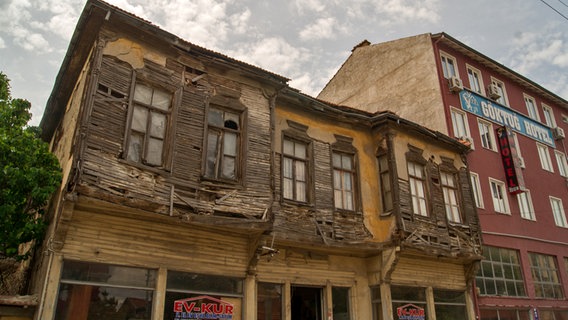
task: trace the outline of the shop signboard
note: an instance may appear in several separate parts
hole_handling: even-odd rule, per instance
[[[489,121],[496,123],[500,125],[509,127],[514,131],[554,148],[555,146],[552,130],[548,127],[514,110],[501,105],[491,100],[467,90],[462,90],[460,93],[460,102],[463,110],[469,112]]]
[[[413,304],[407,304],[397,308],[397,314],[398,320],[424,320],[425,318],[425,313],[424,308],[422,308]]]
[[[234,305],[225,301],[208,296],[198,296],[191,298],[176,300],[173,305],[174,318],[171,320],[191,320],[214,319],[233,319]]]

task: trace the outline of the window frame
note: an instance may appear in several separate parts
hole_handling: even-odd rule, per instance
[[[408,176],[409,188],[411,198],[412,212],[415,215],[426,217],[430,216],[427,185],[426,169],[425,165],[416,161],[411,160],[407,160],[407,172]],[[411,171],[416,172],[415,168],[411,169],[411,165],[420,167],[421,176],[412,175]],[[419,191],[416,186],[420,186],[423,194],[421,195],[416,191]],[[421,204],[418,207],[417,204]]]
[[[204,117],[205,117],[204,126],[202,173],[201,176],[203,180],[210,181],[237,184],[242,181],[244,169],[244,154],[246,139],[246,126],[247,112],[245,107],[238,108],[217,103],[210,102],[207,106]],[[227,155],[234,157],[234,178],[227,177],[223,177],[222,173],[224,162],[220,161],[225,155],[224,151],[225,143],[225,137],[226,133],[233,133],[236,135],[235,142],[235,155]],[[240,122],[237,129],[229,128],[224,124],[223,127],[211,124],[209,119],[212,109],[222,112],[223,116],[223,124],[227,121],[225,117],[226,113],[236,115]],[[214,173],[212,177],[208,172],[210,169],[208,162],[210,154],[209,148],[210,144],[209,138],[212,132],[222,133],[222,137],[218,136],[216,143],[215,160],[213,167]]]
[[[468,120],[468,116],[466,112],[458,109],[454,107],[450,107],[450,112],[452,123],[452,128],[454,133],[454,137],[459,138],[465,138],[470,140],[471,144],[470,148],[474,149],[472,136],[471,135]],[[465,131],[462,135],[462,130]]]
[[[472,172],[470,172],[470,177],[474,199],[477,208],[484,209],[484,204],[482,191],[480,181],[479,174]]]
[[[443,196],[446,215],[446,217],[450,223],[459,224],[463,224],[464,222],[463,214],[461,204],[459,184],[457,173],[443,170],[440,170],[440,185],[442,189]]]
[[[127,118],[125,127],[122,158],[128,162],[137,165],[141,165],[146,167],[166,170],[170,168],[170,156],[172,129],[172,115],[177,102],[175,91],[144,81],[138,80],[135,74],[133,74],[128,105]],[[166,118],[163,124],[163,132],[160,164],[148,163],[148,153],[149,151],[148,146],[149,142],[152,137],[150,132],[152,131],[152,113],[157,113],[162,115]],[[169,94],[169,103],[168,110],[161,109],[150,102],[150,104],[141,101],[135,100],[137,86],[143,86],[152,90],[152,100],[156,91]],[[143,135],[143,148],[141,152],[139,160],[132,159],[132,155],[131,144],[134,136],[133,131]],[[135,119],[135,111],[138,107],[147,111],[147,116],[145,127],[146,131],[142,132],[136,128],[133,129],[133,123]]]
[[[312,144],[311,142],[285,133],[282,137],[281,164],[281,188],[282,200],[303,204],[310,204],[312,201],[312,170],[311,166],[312,160],[312,150],[311,152]],[[304,196],[304,200],[299,199],[297,194],[296,167],[296,162],[303,162],[304,164],[305,187]],[[289,158],[292,162],[292,193],[293,197],[288,199],[285,195],[286,193],[285,186],[285,159]],[[302,144],[305,148],[305,158],[303,159],[295,155],[286,154],[285,149],[285,144],[287,140],[294,144],[294,152],[296,144]]]
[[[553,196],[549,196],[549,200],[551,205],[551,210],[553,215],[554,221],[556,226],[564,228],[568,228],[568,223],[563,205],[563,203],[562,199]],[[554,203],[556,203],[558,207],[555,207]]]
[[[379,172],[379,183],[381,199],[382,208],[384,213],[391,212],[394,208],[393,188],[391,178],[391,172],[389,164],[389,156],[387,152],[382,152],[377,155],[377,161]],[[384,159],[384,161],[381,160]]]
[[[485,89],[484,87],[482,75],[480,70],[468,64],[466,64],[466,68],[468,76],[468,79],[470,90],[479,94],[485,96]],[[472,84],[473,79],[477,86],[477,91]]]
[[[507,194],[507,189],[506,184],[502,181],[493,178],[489,178],[490,189],[493,206],[495,212],[498,213],[510,215],[510,207]],[[502,199],[495,198],[495,191],[493,186],[495,186],[499,189],[502,194]],[[500,202],[499,209],[496,205],[496,202]]]
[[[568,163],[566,155],[562,152],[558,150],[554,150],[556,160],[558,168],[559,174],[563,177],[568,177]]]
[[[538,298],[559,300],[564,299],[564,294],[560,278],[558,264],[556,256],[532,252],[528,252],[529,258],[529,269],[530,267],[536,297]],[[553,288],[554,296],[540,295],[539,292],[546,293],[547,291],[545,287],[551,287]],[[546,281],[543,277],[552,278],[550,281]],[[560,296],[557,296],[556,293],[559,289]],[[534,278],[538,275],[538,279]],[[540,286],[540,290],[536,289]]]
[[[456,58],[451,55],[447,54],[446,52],[440,51],[440,61],[443,74],[444,78],[449,79],[453,76],[460,78],[459,77],[459,73]],[[453,67],[453,74],[450,74],[450,70],[447,69],[448,65],[454,66]]]
[[[557,123],[554,115],[553,108],[543,103],[541,103],[543,111],[545,124],[551,128],[557,127]]]
[[[527,110],[527,116],[532,119],[540,122],[540,117],[536,103],[535,99],[531,96],[524,93],[523,92],[524,103],[525,101],[525,106]]]
[[[331,162],[334,197],[334,206],[335,210],[350,212],[354,212],[358,210],[358,203],[357,199],[358,195],[357,181],[356,154],[345,150],[333,149],[331,152]],[[351,168],[343,168],[343,158],[350,158]],[[351,179],[351,189],[346,188],[345,179],[344,181],[345,173]],[[341,162],[341,166],[337,167],[334,160],[336,155],[340,157]],[[346,200],[350,199],[351,203],[351,207],[349,208],[345,206]],[[341,203],[338,203],[337,198],[339,193],[341,196]],[[340,177],[339,181],[335,178],[337,177],[336,173],[338,173]],[[349,196],[350,191],[350,198]]]
[[[539,159],[541,164],[541,168],[546,171],[551,172],[553,173],[554,171],[551,158],[550,153],[547,146],[543,144],[537,142],[536,144],[537,148],[537,152],[539,156]]]
[[[528,297],[527,292],[521,260],[519,251],[514,249],[505,248],[490,246],[483,246],[483,254],[484,258],[482,259],[475,280],[482,296],[496,296],[519,297]],[[492,293],[488,293],[488,285],[491,285]],[[520,276],[520,280],[516,278],[516,275]],[[510,292],[513,287],[515,292]],[[499,289],[505,290],[498,293]],[[486,270],[489,274],[485,274]],[[509,269],[509,272],[504,271]]]
[[[524,192],[518,193],[517,196],[517,201],[519,206],[519,210],[520,216],[523,219],[532,221],[536,221],[535,211],[534,208],[530,191],[531,190],[525,189]]]
[[[491,77],[491,84],[492,84],[498,87],[500,91],[500,98],[496,99],[495,101],[507,107],[510,107],[509,104],[506,88],[505,83],[497,78]]]
[[[483,148],[491,151],[498,152],[497,148],[497,144],[495,136],[495,133],[493,129],[493,124],[490,122],[479,118],[477,119],[481,145]]]

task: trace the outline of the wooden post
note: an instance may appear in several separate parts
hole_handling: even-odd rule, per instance
[[[167,283],[167,269],[162,267],[158,269],[156,281],[156,290],[155,290],[153,299],[152,318],[154,320],[162,320],[164,312],[165,304],[165,298]]]
[[[244,281],[244,293],[243,310],[244,312],[243,317],[244,319],[257,320],[257,314],[256,310],[257,304],[257,299],[256,280],[254,275],[247,275]]]
[[[383,319],[386,320],[393,320],[392,298],[391,294],[390,285],[389,283],[382,283],[380,286],[381,303],[382,309]]]
[[[427,318],[431,320],[436,320],[435,309],[435,303],[434,299],[433,288],[431,287],[427,287],[426,289],[426,293],[427,313]]]

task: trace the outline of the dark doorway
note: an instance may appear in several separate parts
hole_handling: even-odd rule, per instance
[[[322,320],[322,288],[291,286],[291,299],[292,303],[291,306],[292,320]]]

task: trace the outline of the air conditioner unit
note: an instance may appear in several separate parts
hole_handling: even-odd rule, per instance
[[[451,76],[449,80],[449,88],[451,92],[458,92],[462,90],[463,90],[463,84],[460,78],[459,78],[455,76]]]
[[[565,133],[563,129],[559,127],[554,127],[553,129],[553,133],[554,139],[558,140],[560,139],[564,139],[565,137]]]
[[[501,97],[499,88],[496,84],[492,83],[488,86],[488,94],[489,98],[494,99],[498,99]]]

